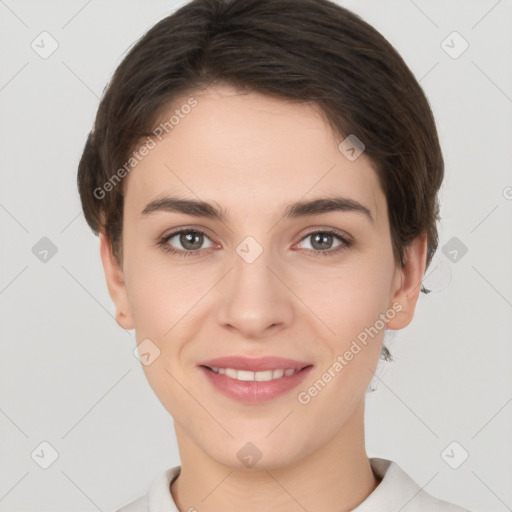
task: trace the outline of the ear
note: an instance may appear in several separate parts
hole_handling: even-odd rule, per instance
[[[134,328],[133,320],[130,305],[128,299],[126,287],[122,270],[113,253],[110,241],[107,235],[103,231],[99,233],[100,251],[105,277],[109,293],[116,307],[116,322],[123,328],[129,330]]]
[[[388,307],[397,311],[396,316],[387,323],[387,329],[396,330],[404,328],[412,321],[421,288],[426,265],[427,243],[427,235],[425,231],[406,247],[405,259],[405,263],[404,267],[396,266],[395,275],[393,281],[393,295]],[[394,309],[391,304],[395,304]],[[401,306],[401,310],[397,309]]]

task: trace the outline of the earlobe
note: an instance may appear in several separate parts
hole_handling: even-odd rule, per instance
[[[109,238],[104,231],[99,233],[100,249],[100,253],[108,290],[116,308],[116,313],[115,318],[117,323],[124,329],[129,330],[134,328],[133,320],[122,269],[114,256]]]
[[[389,306],[399,312],[387,324],[387,329],[396,330],[404,328],[412,321],[414,314],[421,287],[426,265],[427,241],[427,235],[424,233],[414,240],[410,245],[406,247],[405,258],[405,265],[401,268],[397,268],[394,283],[395,289],[394,294]]]

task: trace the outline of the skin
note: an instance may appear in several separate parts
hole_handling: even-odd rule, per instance
[[[101,256],[108,288],[116,307],[116,319],[123,328],[136,330],[137,344],[148,337],[161,353],[143,372],[163,405],[173,417],[182,470],[169,489],[180,510],[212,511],[298,511],[349,511],[365,500],[380,482],[372,472],[365,447],[364,432],[365,394],[379,360],[385,329],[379,332],[306,406],[297,400],[297,393],[310,387],[365,328],[398,303],[403,309],[387,322],[386,329],[402,329],[412,321],[425,268],[427,241],[423,233],[406,249],[406,265],[401,269],[393,258],[386,201],[371,162],[364,153],[352,162],[337,149],[342,139],[331,130],[313,104],[293,103],[254,93],[243,93],[226,86],[217,86],[193,94],[199,104],[124,178],[125,191],[122,268],[114,259],[107,236],[100,234]],[[235,402],[216,391],[196,366],[200,361],[233,353],[255,357],[269,354],[312,362],[314,370],[298,388],[258,405]],[[283,208],[293,201],[340,194],[368,206],[375,222],[356,212],[331,212],[295,219],[281,219]],[[173,212],[158,212],[141,217],[145,205],[163,193],[211,202],[229,212],[227,223]],[[205,231],[199,256],[182,257],[165,252],[157,243],[160,237],[183,226]],[[306,235],[334,227],[351,238],[354,244],[334,254],[314,256],[314,237]],[[264,250],[250,265],[236,253],[237,245],[250,234]],[[250,440],[263,455],[257,464],[248,469],[236,454]],[[166,244],[186,252],[178,235]],[[334,236],[328,249],[334,251],[342,242]]]

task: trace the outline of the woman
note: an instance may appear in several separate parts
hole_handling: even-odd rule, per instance
[[[102,263],[120,327],[136,330],[138,354],[149,383],[173,419],[182,465],[167,469],[144,496],[119,510],[123,512],[169,510],[231,511],[238,510],[420,511],[465,511],[461,508],[436,498],[420,488],[394,461],[366,456],[364,434],[364,398],[379,360],[390,358],[383,343],[385,331],[402,329],[412,321],[423,276],[437,248],[438,192],[445,170],[433,115],[423,91],[400,56],[381,34],[351,12],[327,0],[194,0],[155,25],[134,46],[117,69],[103,97],[80,162],[78,182],[85,218],[100,240]]]

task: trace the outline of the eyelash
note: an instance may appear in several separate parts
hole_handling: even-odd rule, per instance
[[[315,257],[320,256],[333,256],[344,250],[348,249],[352,246],[353,242],[345,237],[338,230],[331,228],[333,229],[312,231],[301,238],[301,242],[311,236],[317,234],[322,234],[333,235],[343,243],[334,249],[324,250],[305,250],[311,255]],[[177,235],[185,233],[192,233],[202,235],[209,238],[203,231],[192,229],[180,229],[162,237],[157,243],[165,252],[184,257],[195,256],[199,256],[202,250],[194,250],[188,251],[178,250],[171,247],[167,243],[170,239]]]

